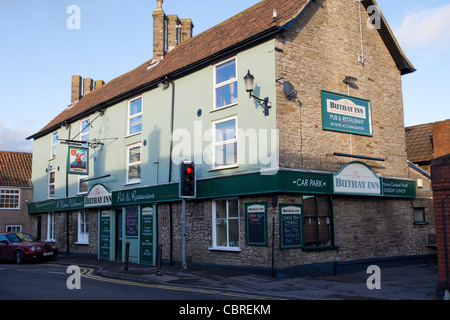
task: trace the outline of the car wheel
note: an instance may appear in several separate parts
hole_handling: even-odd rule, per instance
[[[22,264],[25,260],[25,256],[23,252],[19,250],[18,249],[15,253],[15,260],[17,264]]]

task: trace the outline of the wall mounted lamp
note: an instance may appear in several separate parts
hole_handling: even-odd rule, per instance
[[[269,110],[272,106],[270,101],[268,97],[262,99],[253,95],[252,93],[254,89],[254,76],[250,73],[249,69],[247,74],[244,78],[245,82],[246,90],[249,94],[249,98],[254,98],[258,103],[264,110],[264,115],[267,116],[269,115]]]

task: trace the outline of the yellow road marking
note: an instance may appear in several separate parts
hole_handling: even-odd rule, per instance
[[[92,275],[95,269],[87,267],[80,267],[82,277],[93,280],[118,284],[150,288],[157,289],[186,292],[207,294],[214,295],[218,295],[234,297],[241,298],[262,300],[271,299],[282,299],[273,297],[266,297],[248,294],[243,293],[229,292],[225,292],[214,290],[205,289],[174,286],[142,283],[126,280],[117,279],[109,278],[105,278],[100,276]],[[64,265],[52,264],[47,265],[66,267]]]

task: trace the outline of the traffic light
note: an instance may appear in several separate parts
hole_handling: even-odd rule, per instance
[[[196,180],[195,165],[193,161],[183,161],[180,165],[180,177],[179,196],[182,198],[196,198]]]

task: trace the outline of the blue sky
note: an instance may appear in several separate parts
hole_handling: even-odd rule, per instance
[[[25,141],[26,137],[38,131],[70,104],[71,76],[76,74],[107,82],[133,69],[152,57],[152,13],[156,6],[155,0],[0,0],[0,89],[0,150],[32,152],[32,141]],[[450,66],[447,60],[450,54],[450,0],[378,0],[378,4],[400,43],[405,53],[418,71],[402,77],[406,126],[450,119],[450,104],[445,97],[450,87]],[[200,0],[164,0],[163,8],[167,14],[176,14],[181,18],[191,18],[195,26],[194,31],[196,35],[259,2],[259,0],[232,0],[222,1]],[[77,5],[81,10],[80,29],[69,29],[66,23],[71,14],[66,11],[70,5]],[[351,3],[356,0],[341,0]]]

